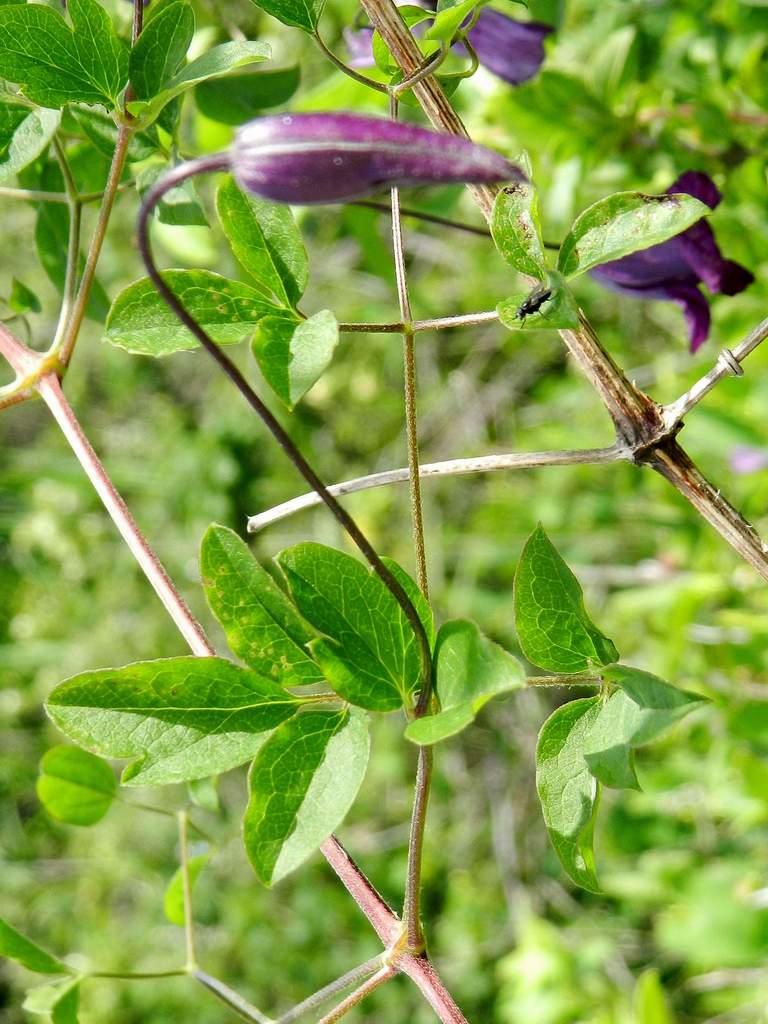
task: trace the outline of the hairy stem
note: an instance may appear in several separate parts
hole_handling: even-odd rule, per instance
[[[408,952],[419,955],[424,949],[424,937],[421,920],[421,897],[423,854],[426,819],[434,760],[434,752],[432,746],[421,746],[418,751],[415,788],[409,835],[406,884],[403,914],[403,921]]]
[[[494,310],[474,313],[412,321],[404,317],[403,321],[389,324],[373,323],[342,323],[338,325],[341,332],[357,333],[405,333],[407,328],[409,334],[414,334],[427,331],[474,326],[499,320],[499,314]]]
[[[275,1024],[290,1024],[306,1013],[318,1007],[353,984],[375,973],[384,965],[383,954],[380,954],[354,968],[317,991],[307,998],[276,1019]]]
[[[38,382],[37,388],[57,422],[82,467],[98,494],[126,544],[194,654],[208,657],[215,653],[199,624],[177,591],[159,560],[143,536],[121,496],[112,483],[96,453],[84,433],[71,407],[65,398],[56,374],[49,373]]]
[[[755,350],[768,336],[768,318],[766,318],[751,331],[732,351],[724,348],[719,355],[714,367],[699,379],[693,386],[674,402],[664,407],[663,416],[665,423],[669,429],[674,429],[688,412],[697,404],[726,376],[741,376],[744,372],[741,366],[742,361]]]
[[[623,447],[616,445],[607,448],[499,454],[419,464],[420,478],[441,477],[544,467],[583,464],[603,464],[632,459],[632,451]],[[342,496],[373,488],[408,482],[410,475],[408,466],[367,475],[331,485],[328,490],[335,496]],[[248,532],[255,532],[296,513],[320,504],[320,499],[315,492],[309,492],[248,518]]]
[[[382,984],[394,977],[397,972],[391,965],[385,965],[363,983],[332,1010],[318,1021],[318,1024],[332,1024],[345,1016],[347,1012],[364,1000],[368,995]]]

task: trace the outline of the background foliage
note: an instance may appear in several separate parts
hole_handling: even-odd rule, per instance
[[[513,646],[511,582],[524,540],[540,519],[586,588],[588,606],[626,660],[713,698],[668,738],[639,752],[640,791],[609,794],[598,837],[603,895],[571,889],[549,847],[532,779],[536,732],[558,697],[531,692],[512,695],[481,713],[478,726],[440,749],[427,839],[424,913],[433,922],[432,951],[469,1018],[503,1024],[605,1024],[767,1020],[768,727],[765,587],[662,481],[628,465],[553,468],[427,483],[425,490],[432,595],[440,619],[470,615],[498,642]],[[691,358],[677,308],[613,296],[582,276],[574,290],[609,350],[659,401],[673,398],[764,315],[768,282],[765,147],[768,130],[768,12],[760,2],[531,0],[530,15],[557,26],[542,74],[514,91],[482,70],[453,97],[475,136],[511,156],[527,148],[535,171],[547,239],[558,240],[578,210],[623,188],[660,192],[686,168],[706,170],[726,197],[711,220],[724,251],[753,270],[758,282],[739,297],[714,299],[711,341]],[[0,417],[0,729],[0,842],[2,914],[56,952],[78,949],[94,964],[134,970],[175,959],[180,935],[163,915],[163,892],[175,869],[175,822],[116,803],[102,823],[87,831],[54,823],[34,795],[38,759],[60,737],[40,709],[53,684],[79,670],[186,652],[40,403],[26,403]],[[198,353],[147,361],[102,343],[102,326],[90,320],[67,381],[68,395],[118,487],[211,635],[220,641],[198,585],[197,544],[212,519],[243,531],[246,517],[304,489],[254,421]],[[611,426],[553,332],[509,333],[495,325],[418,337],[423,460],[487,452],[608,444]],[[242,771],[222,779],[224,846],[200,875],[196,891],[205,961],[260,1005],[285,1005],[379,950],[373,935],[319,857],[269,893],[257,885],[235,830],[246,796]],[[344,335],[328,372],[291,415],[291,430],[329,480],[404,464],[397,337]],[[311,259],[305,310],[332,308],[340,320],[393,320],[396,305],[386,217],[360,208],[323,207],[298,214]],[[735,473],[731,465],[742,447],[767,455],[768,352],[756,352],[742,380],[727,380],[689,417],[684,437],[691,454],[765,534],[768,472]],[[403,747],[400,722],[384,720],[374,728],[372,769],[340,835],[387,897],[398,899],[405,860],[413,751]],[[492,307],[509,289],[509,270],[485,241],[406,221],[412,300],[419,319]],[[331,72],[307,36],[283,28],[245,0],[196,4],[199,42],[225,41],[229,27],[273,44],[276,66],[301,68],[293,109],[350,108],[384,113],[384,100]],[[91,981],[83,994],[82,1021],[154,1021],[188,1013],[203,1024],[223,1019],[224,1010],[179,979],[150,985]],[[43,303],[29,325],[44,340],[54,324],[57,296],[36,261],[33,207],[2,199],[4,248],[0,294],[10,296],[12,275],[34,289]],[[378,547],[411,568],[406,491],[382,488],[345,500]],[[131,189],[120,200],[98,276],[109,297],[141,275],[133,243],[136,197]],[[162,226],[167,264],[204,267],[237,276],[218,231],[197,225]],[[271,528],[253,542],[260,558],[307,537],[345,548],[347,544],[324,511],[311,511]],[[378,992],[356,1012],[360,1020],[433,1019],[402,978]],[[188,99],[183,106],[183,136],[194,153],[219,149],[232,133]],[[433,212],[477,222],[461,188],[407,197]],[[3,963],[0,975],[0,1020],[19,1023],[23,971]],[[661,977],[671,1010],[637,1010],[636,978],[649,969]],[[323,36],[338,49],[355,5],[331,0],[322,20]],[[107,164],[92,157],[78,171],[94,190],[103,186]],[[146,797],[172,810],[181,795],[167,788]],[[126,5],[114,3],[112,14],[127,21]],[[241,364],[257,373],[244,345]]]

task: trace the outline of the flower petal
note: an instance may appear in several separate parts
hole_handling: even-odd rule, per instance
[[[482,184],[511,180],[526,180],[522,171],[498,153],[464,138],[432,131],[417,125],[346,113],[311,113],[262,117],[246,124],[239,130],[230,149],[230,165],[241,188],[277,201],[295,204],[345,202],[387,187],[423,184],[471,183]]]
[[[711,209],[715,209],[721,201],[722,195],[708,175],[702,172],[692,171],[686,171],[678,177],[674,183],[667,190],[667,194],[686,193],[707,204]]]
[[[468,39],[475,50],[481,64],[504,81],[514,85],[528,80],[537,73],[544,59],[544,40],[553,30],[552,26],[537,22],[521,22],[490,8],[483,8],[475,26],[468,32]]]
[[[364,27],[357,30],[345,27],[343,35],[349,57],[348,64],[354,68],[369,68],[375,66],[375,61],[373,51],[373,41],[374,29],[370,27]]]

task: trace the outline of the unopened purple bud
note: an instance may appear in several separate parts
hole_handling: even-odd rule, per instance
[[[230,163],[234,176],[243,189],[279,202],[302,205],[351,201],[372,192],[396,186],[457,183],[488,184],[503,181],[525,181],[523,172],[495,151],[456,136],[435,132],[417,125],[346,113],[310,113],[261,117],[244,125],[238,132],[230,150]]]

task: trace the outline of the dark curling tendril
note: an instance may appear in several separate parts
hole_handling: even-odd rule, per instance
[[[137,234],[139,250],[150,278],[161,297],[184,325],[191,332],[252,407],[303,478],[318,495],[355,544],[398,603],[413,629],[419,647],[422,666],[421,684],[415,711],[416,718],[422,716],[429,708],[431,693],[431,653],[426,633],[416,610],[401,584],[382,561],[374,548],[355,521],[331,493],[276,418],[254,390],[237,367],[186,309],[162,278],[153,257],[149,235],[149,219],[154,209],[166,193],[184,181],[199,174],[229,170],[230,163],[227,153],[220,153],[184,163],[163,176],[146,195],[139,213]]]

